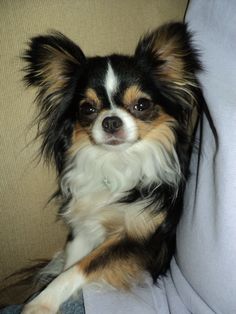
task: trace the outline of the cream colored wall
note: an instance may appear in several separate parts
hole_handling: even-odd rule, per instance
[[[187,0],[49,0],[0,0],[0,27],[1,41],[0,54],[1,60],[0,101],[0,171],[1,175],[0,186],[0,278],[5,277],[17,269],[26,265],[28,260],[41,257],[49,257],[64,244],[65,230],[61,223],[55,223],[56,208],[51,205],[44,209],[45,203],[55,188],[53,171],[49,171],[41,163],[37,165],[33,159],[38,147],[38,143],[30,143],[35,133],[35,129],[29,129],[35,110],[33,103],[34,92],[25,89],[21,81],[23,65],[19,58],[28,38],[34,35],[45,32],[49,29],[59,30],[75,41],[81,46],[85,53],[90,55],[116,52],[131,53],[134,49],[140,35],[166,21],[173,20],[182,20]],[[13,295],[4,294],[1,299],[14,300]]]

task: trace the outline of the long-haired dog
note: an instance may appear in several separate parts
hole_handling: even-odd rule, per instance
[[[27,63],[25,81],[38,89],[37,99],[40,111],[39,118],[39,135],[42,139],[41,152],[46,158],[55,162],[58,175],[58,191],[56,195],[61,201],[59,213],[70,229],[70,234],[64,252],[60,257],[60,265],[58,274],[39,295],[24,307],[23,313],[56,313],[62,303],[68,299],[75,291],[92,282],[104,282],[119,289],[129,289],[136,283],[142,281],[143,273],[149,273],[154,281],[168,269],[175,247],[175,234],[182,208],[182,197],[187,174],[191,142],[189,127],[193,108],[198,106],[202,99],[201,93],[196,74],[201,68],[196,51],[192,48],[191,38],[186,25],[181,23],[171,23],[161,27],[141,38],[133,56],[115,54],[103,57],[86,57],[79,47],[66,37],[57,32],[33,38],[24,56]]]

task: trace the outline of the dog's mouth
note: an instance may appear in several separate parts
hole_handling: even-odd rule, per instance
[[[125,141],[124,140],[116,139],[111,139],[106,142],[104,143],[107,145],[119,145],[125,143]]]
[[[109,145],[116,145],[114,146],[126,143],[127,139],[127,136],[126,136],[124,131],[119,131],[121,132],[118,132],[114,134],[105,136],[104,143],[104,144]]]
[[[104,139],[103,143],[101,143],[103,147],[104,147],[107,149],[118,150],[122,149],[126,149],[132,145],[135,141],[132,141],[127,138],[127,136],[118,136],[118,134],[110,136],[109,136]]]

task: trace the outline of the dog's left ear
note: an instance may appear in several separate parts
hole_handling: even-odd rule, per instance
[[[71,121],[66,117],[77,86],[77,80],[83,73],[86,62],[86,58],[79,46],[78,46],[62,34],[54,31],[46,35],[39,36],[32,38],[23,56],[23,58],[26,63],[24,80],[28,86],[36,87],[37,91],[37,101],[39,108],[39,113],[37,118],[38,128],[38,137],[42,138],[41,153],[49,161],[53,156],[59,172],[62,168],[64,160],[64,154],[68,147],[68,139],[73,127]]]
[[[196,50],[192,48],[191,41],[191,36],[187,29],[187,25],[183,23],[171,23],[163,26],[148,34],[141,39],[135,51],[135,57],[140,65],[147,69],[149,73],[153,76],[154,80],[166,95],[187,108],[191,107],[192,103],[194,100],[194,90],[197,86],[196,78],[195,75],[201,68]]]
[[[64,89],[69,86],[73,74],[81,68],[85,62],[86,58],[80,48],[65,36],[58,32],[54,31],[48,35],[35,37],[31,39],[28,48],[22,58],[28,63],[25,69],[26,74],[24,78],[27,84],[33,86],[38,87],[40,95],[44,98],[49,97],[49,99],[55,97],[55,93],[59,99],[60,93],[63,93]]]

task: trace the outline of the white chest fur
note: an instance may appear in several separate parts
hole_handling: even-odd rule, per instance
[[[114,203],[115,198],[121,196],[138,185],[148,186],[154,183],[157,185],[164,183],[177,186],[181,176],[179,161],[173,145],[167,149],[161,141],[143,140],[130,146],[128,149],[119,151],[106,150],[98,146],[85,146],[78,150],[68,164],[68,166],[63,175],[61,181],[61,187],[62,191],[65,195],[69,193],[75,199],[79,199],[89,197],[96,193],[108,193],[106,202],[110,202],[110,197]]]
[[[95,247],[102,243],[109,232],[117,232],[125,229],[131,236],[138,237],[145,237],[149,233],[154,231],[157,223],[162,222],[163,216],[153,217],[150,213],[150,211],[142,210],[147,207],[147,201],[146,199],[130,204],[123,204],[116,202],[126,195],[128,191],[138,186],[143,186],[147,187],[152,186],[154,182],[156,187],[164,182],[173,185],[177,185],[180,177],[180,169],[178,159],[174,149],[168,153],[160,142],[141,141],[124,151],[107,151],[96,146],[90,146],[84,147],[78,151],[70,162],[68,167],[64,173],[61,180],[61,190],[65,197],[70,196],[71,199],[64,211],[63,215],[67,223],[72,227],[75,237],[74,241],[68,245],[67,250],[70,256],[69,261],[65,264],[69,265],[87,254]]]

